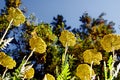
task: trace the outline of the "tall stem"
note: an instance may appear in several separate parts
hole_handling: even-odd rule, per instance
[[[110,80],[113,80],[114,76],[113,77],[114,74],[113,73],[115,60],[115,55],[114,46],[112,49],[113,56],[112,59],[112,63],[111,67],[112,65],[112,70],[110,70],[110,78],[111,76]]]
[[[2,80],[3,79],[8,69],[6,68],[2,76]]]
[[[91,80],[93,80],[92,78],[93,74],[92,76],[92,70],[93,60],[91,63],[90,74],[90,76]]]
[[[13,21],[13,19],[12,19],[9,24],[7,28],[0,41],[0,45],[3,41],[3,40],[7,33]]]
[[[26,60],[22,67],[24,67],[27,63],[30,58],[33,54],[33,53],[35,50],[35,48],[34,48]]]
[[[105,80],[107,80],[107,73],[106,62],[104,60],[104,70]]]
[[[64,65],[65,64],[66,56],[68,48],[67,44],[66,42],[65,48],[65,52],[62,57],[62,64]]]
[[[25,68],[25,66],[30,58],[33,54],[33,53],[35,50],[35,48],[34,48],[28,57],[23,65],[22,65],[20,73],[21,71],[21,73],[24,72]],[[19,75],[20,75],[20,74],[19,73]]]
[[[26,60],[25,65],[27,63],[30,58],[33,54],[33,53],[35,50],[35,48],[34,48]]]
[[[68,48],[67,44],[66,42],[65,51],[65,57],[68,49]]]

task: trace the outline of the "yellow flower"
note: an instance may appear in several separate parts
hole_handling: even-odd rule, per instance
[[[0,52],[0,63],[1,61],[6,55],[4,52]]]
[[[29,42],[30,45],[32,50],[35,48],[35,51],[39,53],[44,53],[46,50],[47,45],[46,44],[42,39],[43,38],[41,38],[36,35],[32,37]]]
[[[106,49],[106,52],[110,52],[114,50],[112,49],[116,50],[120,49],[120,35],[113,34],[109,34],[107,35],[106,35],[102,38],[100,44],[101,42],[101,46],[102,46],[105,51]]]
[[[16,65],[15,59],[14,61],[11,57],[10,57],[5,54],[4,52],[0,52],[0,64],[4,67],[5,67],[9,69],[13,69]]]
[[[45,76],[43,80],[55,80],[54,76],[48,73],[46,74],[45,75]]]
[[[24,72],[24,78],[26,79],[30,79],[34,77],[34,72],[35,74],[34,68],[31,68],[27,70]],[[24,67],[27,69],[29,66]]]
[[[102,54],[101,53],[96,51],[95,49],[91,49],[84,51],[83,55],[84,61],[85,62],[91,64],[93,60],[94,65],[99,65],[101,60],[102,60]]]
[[[95,74],[93,69],[91,69],[91,67],[87,64],[82,64],[78,65],[78,66],[76,70],[76,74],[80,79],[81,80],[90,80],[92,76],[96,75]],[[91,77],[90,75],[91,73]]]
[[[66,30],[65,30],[61,32],[61,35],[59,39],[63,46],[65,47],[67,43],[67,46],[74,46],[76,43],[76,39],[74,34],[73,33]]]
[[[10,21],[13,19],[13,24],[14,26],[18,26],[23,23],[25,22],[25,17],[22,12],[19,8],[10,7],[8,10],[7,20]]]

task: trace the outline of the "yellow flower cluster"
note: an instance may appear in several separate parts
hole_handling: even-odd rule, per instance
[[[76,70],[76,74],[80,79],[81,80],[91,80],[91,77],[92,76],[96,75],[95,74],[94,70],[92,69],[91,68],[88,64],[82,64],[78,65],[78,66]],[[89,75],[91,74],[91,76]]]
[[[24,78],[26,79],[30,79],[34,77],[34,72],[35,74],[34,68],[31,68],[27,70],[24,72]],[[24,67],[27,69],[29,66]]]
[[[66,30],[63,30],[61,33],[61,35],[59,39],[63,46],[65,47],[66,45],[69,46],[74,46],[76,43],[76,38],[74,34],[73,33]]]
[[[55,80],[54,76],[48,73],[46,74],[45,75],[45,76],[43,80]]]
[[[12,69],[16,66],[16,62],[10,57],[3,52],[0,52],[0,65],[2,65],[2,66],[7,68],[8,69]]]
[[[7,20],[10,21],[13,19],[13,24],[14,26],[18,26],[23,23],[25,22],[25,17],[22,12],[19,8],[10,7],[8,10]]]
[[[106,49],[106,52],[110,52],[114,50],[112,49],[116,50],[120,49],[120,35],[113,34],[109,34],[107,35],[106,35],[102,38],[100,44],[101,42],[101,46],[102,46],[105,51]]]
[[[96,52],[98,51],[94,49],[91,49],[84,51],[83,55],[84,61],[85,62],[91,64],[93,60],[94,65],[99,65],[101,60],[102,60],[102,54],[100,52]]]
[[[36,35],[34,36],[29,40],[29,44],[30,44],[32,51],[35,47],[35,51],[41,54],[45,52],[46,50],[47,45],[46,44],[42,39],[43,38],[41,38]]]

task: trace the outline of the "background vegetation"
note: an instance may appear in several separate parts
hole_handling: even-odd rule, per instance
[[[97,17],[99,18],[93,18],[87,13],[83,13],[79,21],[83,24],[80,24],[79,28],[72,28],[71,26],[67,26],[66,21],[62,15],[57,15],[57,16],[53,18],[53,22],[51,24],[43,22],[41,22],[37,24],[35,23],[36,17],[33,15],[28,16],[30,17],[25,17],[24,12],[25,14],[25,10],[20,10],[21,0],[5,0],[6,4],[4,9],[1,9],[0,18],[0,75],[1,79],[6,80],[22,80],[26,79],[39,80],[56,80],[54,79],[61,80],[111,80],[115,79],[118,80],[119,78],[119,62],[120,36],[115,34],[114,26],[115,22],[109,22],[103,18],[105,14],[106,13],[102,13]]]

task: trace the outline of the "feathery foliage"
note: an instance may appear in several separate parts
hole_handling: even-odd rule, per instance
[[[69,64],[66,64],[63,68],[61,73],[60,74],[57,78],[57,80],[67,80],[71,79],[70,73],[71,75],[69,68]]]

